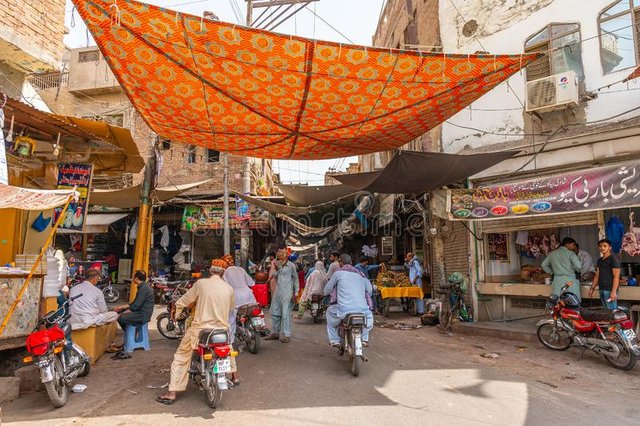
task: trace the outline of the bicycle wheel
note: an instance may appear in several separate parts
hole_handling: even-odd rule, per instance
[[[442,299],[442,304],[440,309],[439,318],[440,326],[443,332],[451,332],[452,328],[453,311],[451,305],[450,298],[446,294]]]

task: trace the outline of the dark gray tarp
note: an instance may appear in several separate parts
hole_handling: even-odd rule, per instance
[[[318,210],[311,207],[295,207],[264,200],[259,198],[231,191],[233,193],[248,203],[262,209],[274,214],[283,214],[304,215],[312,213]]]
[[[309,206],[314,206],[342,199],[358,192],[352,188],[344,185],[327,185],[321,186],[295,185],[279,184],[278,187],[289,205],[306,207]]]
[[[334,175],[333,177],[348,187],[357,190],[388,194],[418,193],[434,189],[463,180],[500,162],[515,155],[518,151],[508,151],[465,155],[459,154],[430,153],[410,151],[398,151],[384,169],[378,171],[354,174]]]

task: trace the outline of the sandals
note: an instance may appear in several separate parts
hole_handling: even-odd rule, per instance
[[[286,343],[290,342],[290,337],[286,337],[286,336],[280,339],[281,344],[282,343]]]
[[[341,348],[341,344],[339,343],[331,343],[330,346],[332,348],[339,349]]]
[[[112,345],[105,351],[108,353],[116,353],[121,351],[124,349],[124,345],[118,345],[120,346]]]
[[[123,351],[119,351],[116,353],[110,358],[120,360],[129,359],[133,357],[129,354]]]
[[[279,340],[279,334],[270,334],[269,336],[264,339],[266,340]]]
[[[175,398],[167,398],[162,396],[158,396],[156,399],[156,401],[165,405],[171,405],[175,403]]]

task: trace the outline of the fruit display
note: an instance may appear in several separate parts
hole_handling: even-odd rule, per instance
[[[395,272],[387,270],[383,264],[377,276],[376,281],[376,286],[381,287],[407,287],[411,286],[409,278],[407,274],[403,272]]]

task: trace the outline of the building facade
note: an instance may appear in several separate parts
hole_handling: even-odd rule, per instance
[[[453,154],[517,150],[515,156],[471,178],[468,186],[500,185],[532,178],[541,178],[613,164],[635,164],[640,157],[640,110],[639,81],[622,82],[640,63],[640,3],[633,0],[583,2],[576,0],[551,1],[545,0],[523,2],[507,0],[459,1],[416,1],[392,0],[387,2],[373,40],[376,45],[463,54],[483,53],[512,54],[542,51],[546,55],[428,133],[434,150]],[[540,287],[522,285],[521,271],[526,266],[538,270],[543,257],[523,255],[524,246],[516,245],[516,238],[526,232],[532,236],[573,237],[597,259],[597,239],[604,235],[606,224],[612,216],[622,215],[625,227],[629,228],[628,212],[612,210],[589,211],[540,219],[497,220],[471,224],[466,227],[460,221],[448,221],[433,214],[430,226],[437,235],[430,237],[433,261],[436,282],[450,272],[461,272],[471,279],[473,309],[481,319],[527,316],[536,306],[535,296],[543,294]],[[491,235],[505,235],[509,252],[505,259],[496,260]],[[383,167],[385,162],[364,158],[364,167]],[[636,260],[622,253],[622,261],[636,267]],[[625,289],[628,299],[633,300],[638,296]],[[508,285],[510,297],[504,294]],[[482,302],[487,295],[491,302]]]

